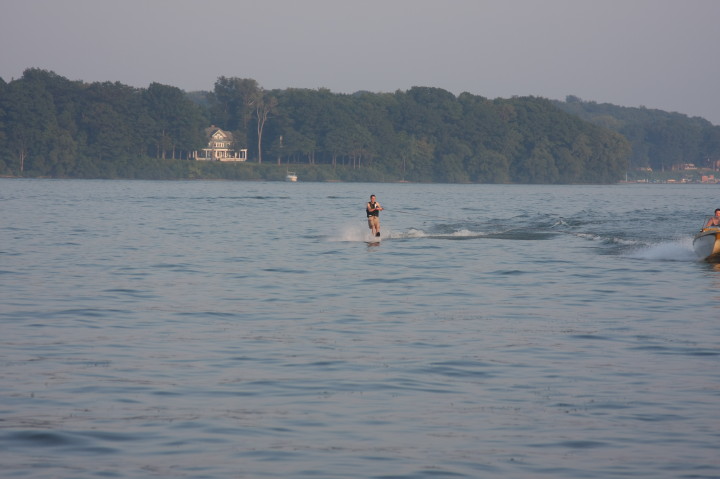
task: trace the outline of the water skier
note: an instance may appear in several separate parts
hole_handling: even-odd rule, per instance
[[[376,196],[371,194],[369,201],[366,206],[366,212],[368,221],[368,225],[371,230],[372,235],[376,237],[380,237],[380,231],[379,212],[383,210],[380,204],[376,200]]]

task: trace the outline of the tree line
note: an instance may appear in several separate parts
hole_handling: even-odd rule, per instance
[[[701,168],[714,168],[716,163],[720,158],[720,126],[716,126],[701,117],[689,117],[683,114],[639,107],[635,108],[585,101],[574,95],[568,95],[564,102],[558,101],[554,102],[560,109],[595,124],[622,134],[631,144],[630,169],[651,168],[655,171],[669,171],[674,166],[691,163]]]
[[[266,90],[249,78],[219,77],[211,92],[185,92],[176,87],[154,83],[143,89],[115,82],[91,83],[70,80],[46,70],[27,69],[21,78],[7,82],[0,78],[0,175],[67,178],[142,178],[165,179],[204,178],[250,179],[280,179],[288,168],[302,171],[302,180],[516,183],[609,183],[621,180],[632,161],[636,164],[636,143],[620,130],[564,111],[556,102],[536,97],[518,97],[492,100],[465,92],[457,96],[440,88],[418,87],[392,93],[337,94],[325,89],[302,89]],[[240,146],[248,149],[250,161],[240,164],[192,161],[190,154],[208,144],[203,132],[212,124],[231,132]],[[697,154],[711,154],[707,145],[697,144]]]

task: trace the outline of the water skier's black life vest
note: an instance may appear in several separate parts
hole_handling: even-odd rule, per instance
[[[373,216],[379,217],[379,212],[378,210],[372,211],[370,211],[371,207],[373,209],[377,208],[377,204],[376,202],[372,203],[369,202],[366,211],[368,217]]]

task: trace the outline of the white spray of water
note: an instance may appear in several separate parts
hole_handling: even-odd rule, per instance
[[[448,233],[428,233],[422,230],[414,228],[411,228],[403,232],[395,232],[389,229],[382,229],[382,239],[403,239],[426,238],[466,238],[481,237],[486,236],[486,234],[463,229]],[[341,227],[335,232],[328,235],[328,241],[351,242],[365,242],[373,240],[368,229],[360,225],[354,224]]]
[[[677,240],[650,245],[639,248],[628,254],[627,256],[633,258],[654,261],[697,261],[698,259],[692,248],[692,238],[682,238]]]
[[[329,234],[327,237],[329,241],[344,242],[370,242],[375,240],[370,231],[371,230],[364,225],[353,224],[343,226],[333,233]],[[381,239],[398,238],[404,237],[403,234],[394,233],[389,228],[381,229]]]
[[[352,242],[360,242],[367,241],[370,237],[369,229],[365,228],[361,225],[355,224],[350,225],[346,225],[340,228],[335,233],[328,236],[329,241]]]

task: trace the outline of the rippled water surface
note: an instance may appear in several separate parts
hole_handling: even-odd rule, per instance
[[[720,201],[718,187],[699,185],[543,186],[8,180],[0,181],[0,459],[2,477],[355,478],[720,478],[720,269],[695,259],[691,237]],[[384,206],[381,243],[369,243],[363,205],[373,192]]]

